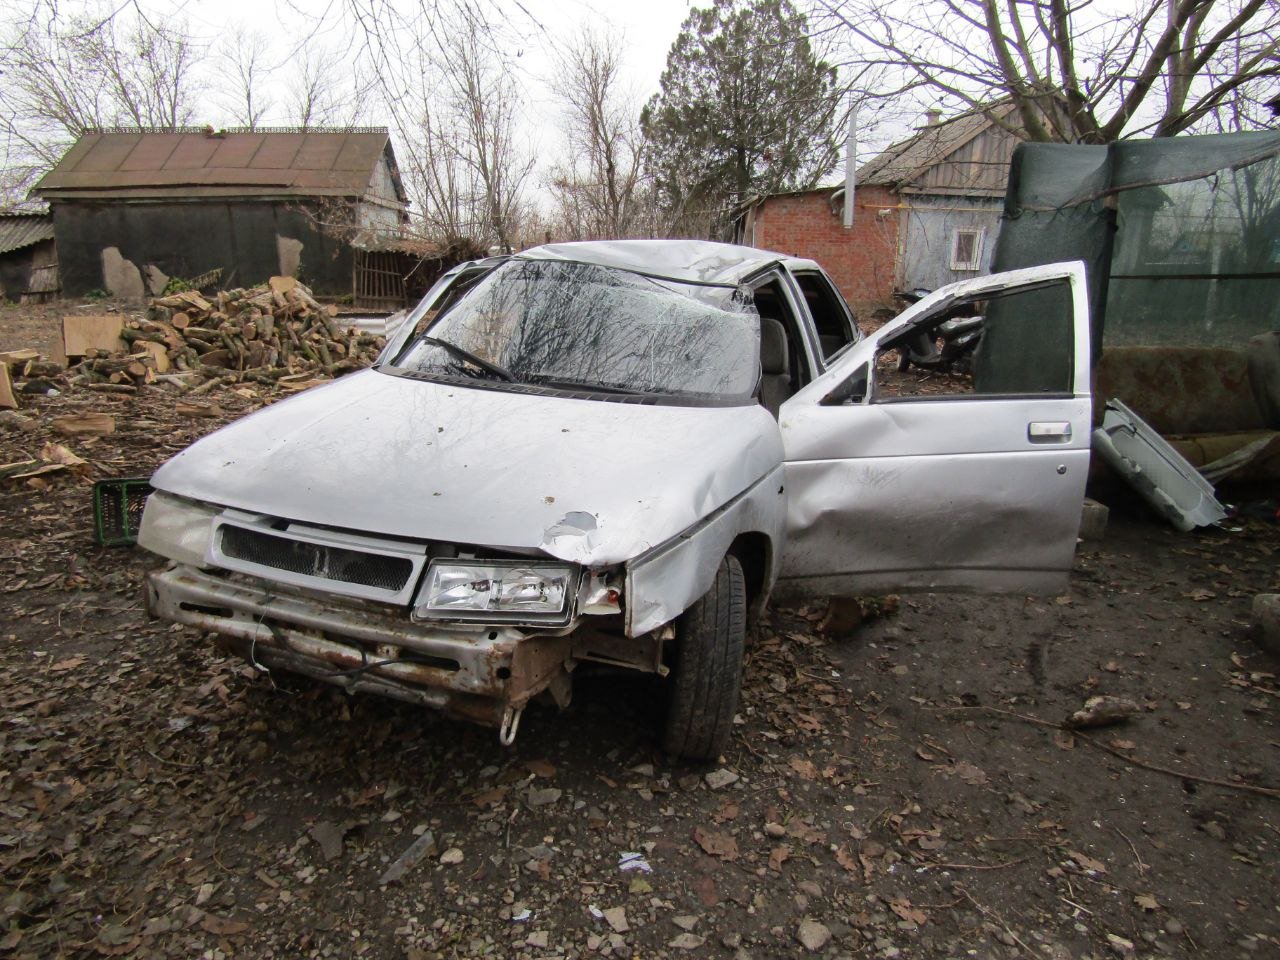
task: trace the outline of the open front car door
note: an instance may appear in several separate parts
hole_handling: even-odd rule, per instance
[[[847,351],[831,368],[782,404],[779,420],[785,448],[788,540],[776,596],[846,595],[905,590],[961,589],[995,592],[1052,592],[1064,588],[1073,558],[1088,467],[1091,423],[1089,321],[1084,265],[1078,262],[1040,266],[952,284],[934,293]]]

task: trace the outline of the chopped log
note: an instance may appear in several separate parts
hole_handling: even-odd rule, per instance
[[[26,365],[39,358],[39,352],[33,349],[20,349],[0,352],[0,364],[15,369]]]
[[[219,417],[226,414],[218,404],[193,403],[180,399],[175,405],[175,411],[178,415],[201,417]]]
[[[209,378],[196,389],[216,389],[217,384],[250,381],[276,385],[285,374],[300,379],[344,373],[366,365],[375,358],[386,340],[340,325],[336,308],[319,305],[309,289],[292,277],[282,277],[254,288],[219,291],[206,298],[191,290],[152,300],[145,318],[111,315],[112,338],[83,345],[85,360],[76,366],[73,385],[103,384],[132,392],[136,384],[155,382],[178,385],[188,381],[162,376],[169,369]]]
[[[228,375],[226,376],[213,378],[195,387],[188,391],[189,396],[199,395],[220,387],[233,383],[238,379],[236,375]]]
[[[38,377],[43,378],[49,378],[59,376],[65,371],[61,364],[51,361],[31,360],[23,367],[22,376],[26,378]]]
[[[69,436],[100,436],[114,433],[116,424],[114,416],[104,413],[95,412],[79,415],[71,415],[54,418],[50,422],[51,428],[57,433]]]

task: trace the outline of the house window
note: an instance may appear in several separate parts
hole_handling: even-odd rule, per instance
[[[950,269],[961,271],[978,271],[981,266],[984,233],[984,229],[957,229],[953,233],[950,262]]]

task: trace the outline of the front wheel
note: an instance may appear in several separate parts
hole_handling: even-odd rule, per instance
[[[739,561],[730,554],[721,561],[712,588],[680,617],[676,630],[677,650],[662,746],[670,755],[690,760],[715,760],[722,752],[728,741],[739,702],[746,632],[746,593],[743,573]]]

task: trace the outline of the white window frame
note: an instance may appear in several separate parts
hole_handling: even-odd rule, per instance
[[[967,227],[963,228],[955,228],[952,233],[949,263],[949,269],[959,271],[977,271],[981,269],[982,258],[985,238],[985,228],[979,227]],[[971,259],[963,260],[959,258],[960,237],[965,234],[970,234],[974,236],[973,254]]]

